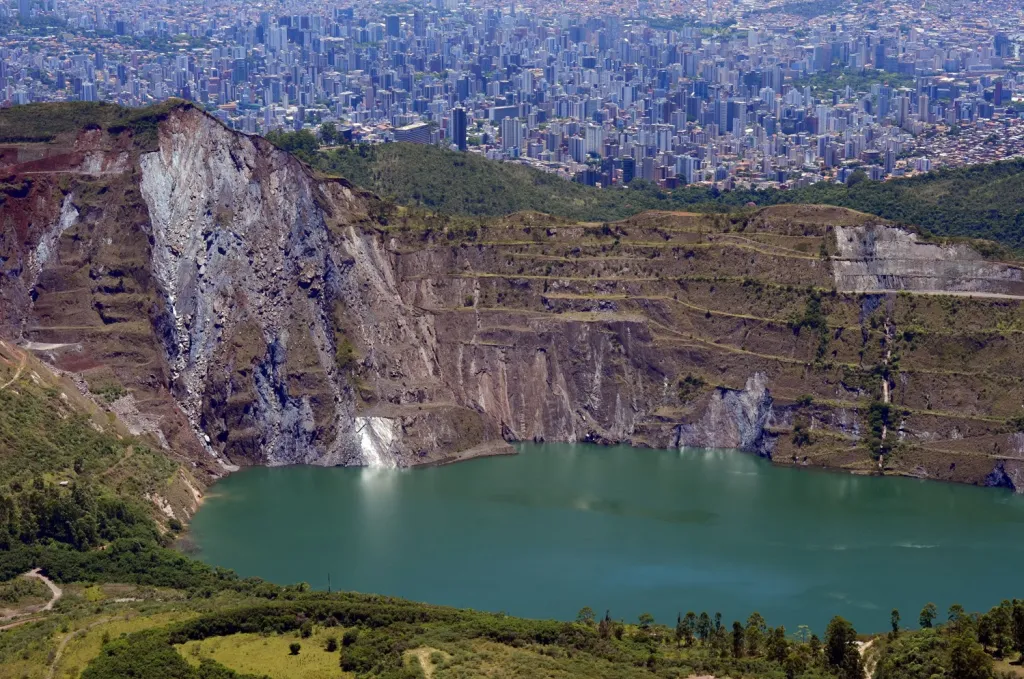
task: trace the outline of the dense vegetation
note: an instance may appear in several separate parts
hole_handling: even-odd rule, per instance
[[[0,491],[0,572],[11,577],[7,564],[24,564],[29,547],[60,545],[76,550],[87,550],[113,540],[129,538],[154,543],[158,535],[145,507],[138,499],[176,468],[166,457],[153,453],[138,441],[129,442],[96,424],[88,413],[69,407],[66,395],[51,386],[26,385],[20,389],[0,392],[0,475],[5,482]],[[109,471],[128,454],[130,449],[133,460],[124,470]]]
[[[849,85],[854,92],[868,92],[873,84],[884,84],[892,88],[909,87],[916,87],[916,80],[915,76],[878,70],[834,68],[832,70],[817,72],[793,83],[795,87],[809,86],[816,95],[822,96],[829,90],[843,90]],[[812,5],[818,3],[806,3]]]
[[[194,589],[221,581],[226,575],[168,549],[174,535],[160,532],[153,518],[153,508],[143,497],[160,489],[177,470],[177,465],[136,438],[119,432],[114,423],[88,407],[88,402],[56,382],[22,380],[0,392],[0,578],[5,581],[38,565],[60,581],[120,581]],[[0,379],[10,373],[0,369]]]
[[[935,235],[991,239],[1015,249],[1024,247],[1024,158],[954,169],[942,169],[918,177],[880,182],[866,180],[860,172],[847,184],[821,183],[794,190],[739,190],[724,192],[712,187],[693,186],[665,192],[647,181],[636,180],[627,188],[598,189],[567,181],[556,176],[517,164],[493,162],[478,155],[453,152],[434,147],[399,143],[374,146],[359,145],[316,150],[316,138],[308,132],[272,134],[272,142],[295,153],[325,173],[342,176],[354,184],[405,205],[413,205],[448,214],[492,216],[532,210],[578,220],[611,221],[652,209],[715,212],[786,203],[827,204],[851,208],[902,223],[916,225]]]
[[[191,665],[175,648],[192,641],[238,634],[296,635],[289,652],[294,655],[304,652],[337,654],[339,668],[356,676],[403,679],[425,676],[421,662],[410,662],[409,651],[428,648],[436,654],[431,670],[445,676],[473,676],[482,669],[480,656],[492,660],[502,646],[517,654],[507,659],[524,675],[559,669],[558,677],[685,677],[698,674],[768,678],[818,678],[863,679],[866,670],[879,679],[901,678],[991,679],[998,676],[1016,676],[1009,670],[995,670],[995,660],[1004,661],[1019,655],[1024,628],[1024,602],[1007,602],[982,616],[968,615],[958,606],[951,607],[947,623],[936,625],[934,607],[929,603],[921,613],[921,631],[902,630],[898,611],[892,611],[892,631],[862,650],[855,629],[840,616],[832,619],[821,639],[803,629],[790,636],[783,627],[770,627],[758,613],[726,626],[719,614],[681,614],[673,627],[661,625],[645,613],[633,625],[613,620],[607,614],[598,621],[590,608],[582,608],[575,622],[538,621],[353,594],[298,593],[288,599],[219,611],[157,630],[148,630],[108,644],[82,675],[87,679],[105,679],[124,676],[229,677],[235,673],[208,658]],[[338,629],[323,648],[304,650],[301,641],[321,629]]]

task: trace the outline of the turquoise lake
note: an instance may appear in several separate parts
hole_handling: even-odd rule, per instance
[[[863,633],[887,630],[891,608],[900,608],[904,622],[916,621],[920,607],[932,600],[943,610],[956,601],[971,610],[987,609],[1004,598],[1024,597],[1024,498],[1005,491],[896,478],[865,477],[779,467],[746,453],[726,450],[668,451],[566,444],[522,444],[519,455],[480,459],[448,466],[401,470],[296,467],[246,469],[215,484],[191,528],[203,560],[281,584],[305,581],[318,588],[332,588],[394,595],[421,601],[535,617],[571,619],[583,605],[633,622],[644,611],[672,624],[678,612],[720,611],[727,622],[760,611],[771,624],[808,625],[820,633],[831,615],[843,614]]]

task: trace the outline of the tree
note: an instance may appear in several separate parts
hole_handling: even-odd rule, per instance
[[[948,623],[951,630],[957,633],[963,630],[964,625],[969,622],[967,615],[962,605],[958,604],[952,604],[948,610]]]
[[[835,616],[827,626],[825,638],[825,653],[828,664],[839,670],[841,675],[849,679],[860,679],[862,672],[860,664],[860,655],[856,646],[856,632],[851,623],[839,616]]]
[[[307,620],[301,624],[300,629],[300,635],[303,639],[308,638],[312,635],[313,625],[312,621]]]
[[[298,655],[301,649],[301,644],[297,642],[292,642],[289,646],[289,650],[291,655]]]
[[[644,630],[648,630],[655,622],[655,618],[649,613],[646,612],[639,615],[638,618],[639,627]]]
[[[306,161],[311,163],[315,161],[315,156],[319,148],[319,142],[314,134],[308,128],[293,132],[271,131],[266,135],[266,139],[279,148],[294,154]]]
[[[919,617],[920,628],[930,628],[933,626],[933,622],[937,616],[937,609],[934,603],[928,603],[923,608]]]
[[[589,627],[594,624],[595,617],[595,613],[591,607],[585,606],[579,610],[576,620],[577,623],[585,625]]]
[[[898,637],[899,631],[900,615],[898,609],[894,608],[891,612],[891,634],[894,639],[897,635]]]
[[[978,618],[978,640],[984,646],[994,647],[996,656],[1002,658],[1009,654],[1015,645],[1014,636],[1013,606],[1010,601],[1004,600],[1001,604]]]
[[[791,651],[787,656],[783,666],[787,679],[794,679],[804,673],[807,668],[807,662],[803,655],[795,651]]]
[[[697,624],[697,617],[693,611],[689,611],[684,617],[683,619],[685,642],[687,646],[692,646],[694,641]]]
[[[1013,648],[1024,656],[1024,601],[1014,599],[1012,603]]]
[[[750,656],[759,656],[766,631],[766,624],[764,619],[758,612],[754,612],[748,617],[745,636],[747,643],[747,651]]]
[[[847,177],[846,182],[847,187],[852,187],[868,179],[867,173],[861,169],[856,170]]]
[[[770,660],[781,663],[783,662],[788,654],[788,646],[785,637],[785,629],[782,625],[770,630],[766,646],[767,655]]]
[[[604,617],[600,622],[598,626],[598,633],[600,638],[607,639],[612,635],[612,627],[610,615],[610,611],[606,609],[606,613]]]
[[[812,656],[816,658],[821,652],[821,640],[817,635],[812,633],[812,634],[808,643],[808,647],[810,651]]]
[[[325,122],[320,127],[320,136],[325,145],[333,145],[337,139],[337,128],[333,122]]]
[[[738,621],[734,621],[732,627],[732,649],[733,657],[738,658],[742,658],[744,651],[744,632],[742,623]]]
[[[674,631],[674,636],[677,643],[677,647],[680,647],[684,638],[686,638],[686,627],[683,621],[681,611],[677,615],[677,622]]]
[[[711,633],[712,627],[712,622],[707,612],[702,612],[699,617],[697,623],[697,635],[701,642],[702,643],[706,643]]]
[[[990,679],[993,675],[993,666],[991,657],[984,651],[983,647],[979,644],[968,634],[957,634],[953,639],[950,646],[950,664],[949,675],[950,679]]]

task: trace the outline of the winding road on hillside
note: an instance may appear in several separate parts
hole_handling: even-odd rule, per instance
[[[31,622],[39,620],[44,616],[38,614],[50,611],[63,596],[63,591],[51,580],[41,573],[41,569],[37,568],[23,574],[22,577],[39,579],[50,589],[52,596],[50,600],[44,604],[20,615],[25,616],[0,626],[0,632],[9,629]]]
[[[26,577],[35,578],[42,581],[50,590],[53,596],[43,607],[40,611],[48,611],[52,609],[56,603],[60,600],[63,595],[63,590],[51,580],[41,573],[41,569],[37,568],[23,575]]]

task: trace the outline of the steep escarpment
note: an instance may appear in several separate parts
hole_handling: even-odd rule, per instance
[[[509,451],[506,440],[623,441],[639,445],[741,447],[789,464],[820,465],[1018,487],[1023,456],[1017,442],[1024,388],[1020,370],[1022,315],[1018,266],[987,261],[968,246],[931,244],[865,215],[835,208],[780,207],[736,217],[651,212],[617,223],[576,223],[531,213],[484,221],[400,211],[340,181],[321,177],[263,140],[233,133],[190,105],[161,108],[150,126],[143,118],[58,130],[49,142],[0,143],[3,201],[0,207],[0,292],[3,332],[80,378],[88,392],[112,395],[112,406],[211,476],[231,464],[412,465]]]
[[[504,449],[499,430],[477,412],[433,398],[429,414],[392,398],[380,406],[361,398],[354,369],[364,359],[368,373],[398,372],[436,382],[430,321],[402,307],[381,240],[367,230],[376,201],[337,181],[320,182],[299,162],[260,139],[237,135],[197,110],[183,104],[161,116],[154,136],[141,143],[130,131],[93,129],[54,141],[72,150],[40,168],[32,162],[7,167],[18,188],[4,200],[4,299],[10,301],[7,331],[50,355],[59,367],[84,374],[91,390],[126,390],[170,448],[186,448],[197,463],[215,474],[227,463],[405,464],[443,459],[489,443]],[[354,352],[378,345],[402,347],[366,356]],[[367,435],[368,422],[391,435]],[[383,386],[368,393],[392,394]],[[19,160],[18,149],[5,156]],[[374,308],[387,312],[373,319]]]
[[[1024,391],[1016,376],[1022,303],[1009,289],[989,297],[881,292],[866,294],[836,286],[837,233],[854,228],[884,230],[892,228],[849,210],[787,206],[731,219],[679,213],[650,213],[612,224],[577,224],[530,213],[483,224],[394,219],[388,227],[404,299],[436,317],[443,372],[460,400],[500,419],[507,437],[518,439],[625,441],[640,445],[738,447],[769,455],[778,463],[825,466],[1011,486],[1020,461],[1014,443]],[[972,264],[1017,274],[1018,267],[981,260]],[[956,272],[947,271],[941,285],[958,290]]]

